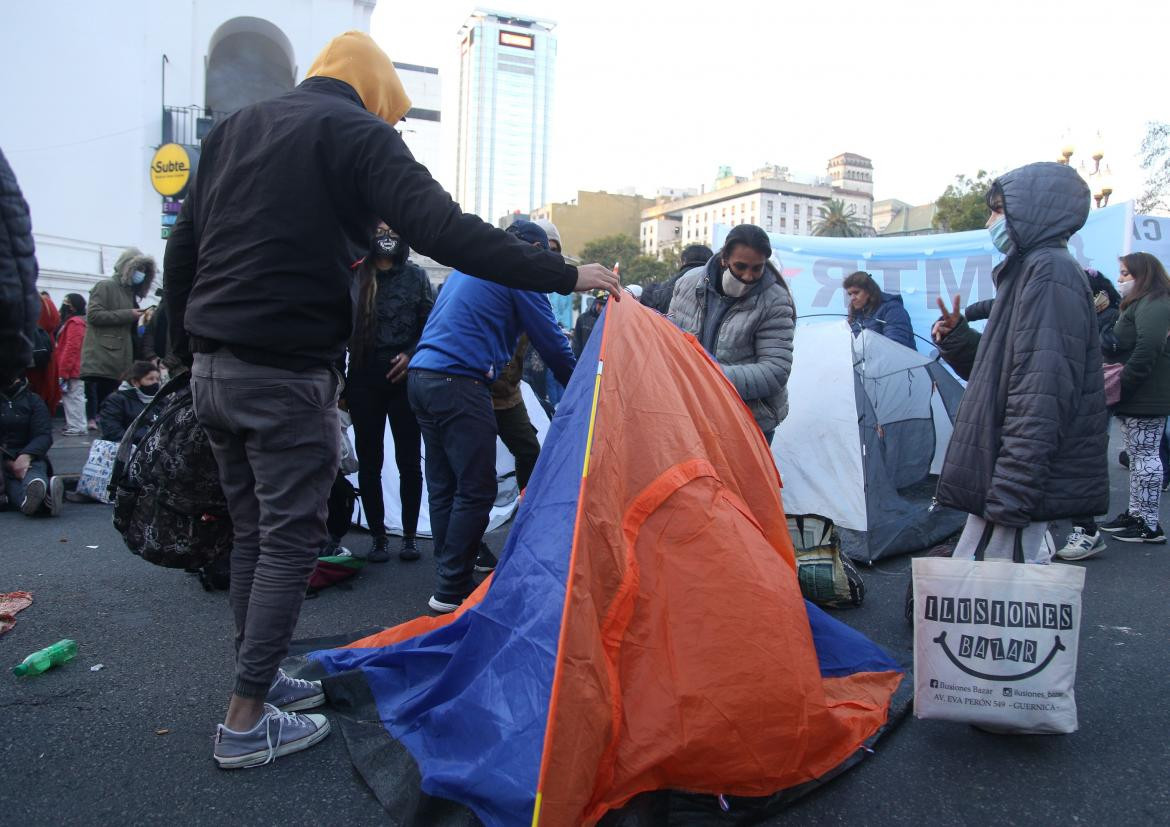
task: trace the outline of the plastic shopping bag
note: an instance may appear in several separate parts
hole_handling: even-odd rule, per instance
[[[348,475],[357,474],[359,463],[349,434],[352,428],[352,420],[350,414],[346,411],[338,409],[338,413],[340,428],[341,451],[340,458],[340,469],[343,474]]]
[[[913,560],[915,705],[916,717],[952,720],[1013,733],[1070,733],[1078,729],[1074,689],[1085,569],[1065,564],[1036,565],[1013,562],[924,557]]]
[[[87,460],[78,480],[76,492],[107,504],[112,501],[107,490],[119,444],[115,441],[95,440],[92,444]]]

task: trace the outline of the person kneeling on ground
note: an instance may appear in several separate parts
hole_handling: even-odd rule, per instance
[[[102,439],[116,442],[121,440],[128,429],[160,390],[160,373],[153,363],[148,361],[135,361],[126,376],[124,386],[108,396],[100,407],[99,422]],[[133,436],[135,444],[142,439],[158,414],[154,414],[149,421],[140,422]]]
[[[408,393],[424,437],[425,468],[438,586],[428,605],[434,612],[454,612],[474,588],[473,569],[497,490],[495,466],[497,421],[493,411],[490,385],[504,371],[516,349],[520,330],[526,331],[531,342],[564,385],[568,383],[576,362],[545,294],[486,282],[455,271],[447,278],[409,366]],[[521,220],[509,226],[507,233],[547,250],[547,236],[536,224]]]
[[[46,512],[55,517],[60,511],[63,498],[63,481],[57,477],[50,478],[47,455],[52,443],[51,421],[44,401],[32,392],[26,379],[9,377],[0,390],[0,448],[4,456],[0,464],[0,477],[3,481],[3,489],[0,493],[0,503],[19,510],[29,516]]]

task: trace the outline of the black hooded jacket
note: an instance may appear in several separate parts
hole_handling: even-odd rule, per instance
[[[36,286],[38,271],[28,205],[23,197],[15,176],[4,155],[0,151],[0,383],[31,365],[33,346],[41,305]]]
[[[938,502],[1005,526],[1022,527],[1031,522],[1102,513],[1108,508],[1107,425],[1098,327],[1085,272],[1067,249],[1067,239],[1083,226],[1089,210],[1089,190],[1076,171],[1059,163],[1037,163],[1009,172],[992,184],[1003,193],[1005,218],[1015,248],[993,273],[997,293],[982,337],[962,321],[939,345],[940,353],[968,382],[938,484]]]
[[[241,359],[293,369],[332,364],[342,356],[352,328],[357,284],[351,265],[365,253],[378,217],[388,223],[418,251],[466,273],[521,289],[568,293],[575,287],[577,271],[560,256],[524,243],[462,210],[410,153],[396,129],[366,109],[354,87],[333,77],[311,77],[287,94],[243,108],[217,124],[203,143],[199,171],[167,243],[165,263],[171,344],[180,354],[187,350],[187,333],[208,344],[197,349],[226,345]]]
[[[34,459],[44,459],[52,446],[52,427],[47,407],[40,397],[31,391],[25,378],[0,391],[0,445],[3,449],[4,458],[14,460],[21,454],[28,454]]]

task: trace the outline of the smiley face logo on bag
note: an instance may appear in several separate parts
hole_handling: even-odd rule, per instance
[[[953,648],[945,629],[932,639],[955,666],[968,675],[985,680],[998,681],[1016,681],[1028,679],[1042,673],[1060,652],[1068,650],[1058,634],[1053,634],[1050,642],[1048,632],[1071,631],[1073,627],[1073,605],[1065,604],[994,600],[983,598],[959,598],[930,595],[925,600],[923,619],[937,623],[982,627],[992,634],[976,634],[977,628],[970,634],[959,634],[957,647]],[[1019,636],[1008,634],[993,634],[997,629],[1023,630]],[[995,665],[1006,667],[1012,664],[1018,665],[1015,669],[988,671],[988,667]]]

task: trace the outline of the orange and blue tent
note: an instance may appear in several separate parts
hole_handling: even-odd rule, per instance
[[[855,760],[885,725],[903,670],[882,648],[802,599],[780,494],[780,479],[768,445],[732,386],[696,341],[630,298],[609,304],[592,335],[558,410],[496,571],[453,616],[420,618],[308,658],[335,705],[368,706],[342,723],[359,769],[389,807],[410,791],[467,807],[486,825],[590,825],[649,791],[683,791],[723,803],[776,796],[831,776]],[[354,746],[353,732],[369,734],[371,725],[390,751]]]

